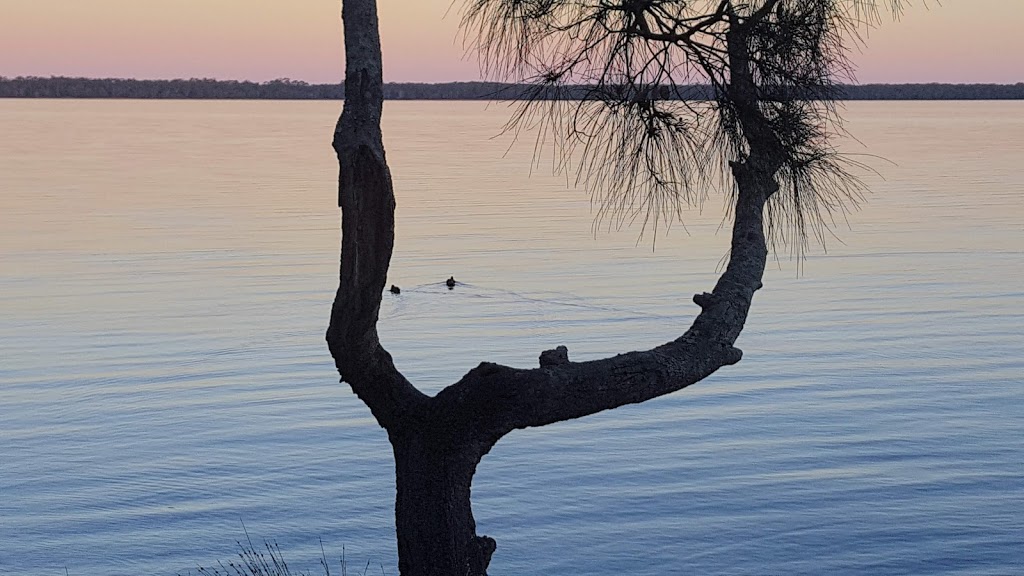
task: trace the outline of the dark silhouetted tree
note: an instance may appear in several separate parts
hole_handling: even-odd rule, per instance
[[[342,0],[346,54],[345,104],[333,138],[340,165],[339,202],[342,213],[340,281],[326,338],[340,374],[387,432],[396,462],[396,522],[400,573],[405,576],[483,576],[496,546],[494,539],[476,534],[469,492],[477,465],[500,438],[514,430],[577,418],[680,390],[741,359],[736,342],[761,279],[772,240],[800,247],[828,227],[832,215],[859,197],[859,185],[831,140],[842,128],[832,100],[838,82],[851,76],[845,47],[880,19],[880,11],[899,12],[902,2],[890,0],[468,0],[463,12],[466,39],[480,52],[485,72],[498,79],[532,85],[509,124],[511,131],[542,126],[564,168],[575,166],[579,183],[592,191],[601,208],[600,216],[616,223],[635,220],[655,228],[716,189],[729,195],[733,223],[728,263],[713,289],[692,298],[702,310],[679,338],[654,348],[587,362],[572,362],[565,347],[541,352],[537,368],[523,369],[484,362],[433,397],[423,394],[398,371],[378,339],[377,320],[394,241],[395,200],[380,129],[383,94],[380,45],[375,0]],[[687,85],[710,85],[710,100],[685,100]]]

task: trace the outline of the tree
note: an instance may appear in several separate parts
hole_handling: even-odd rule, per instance
[[[338,156],[342,239],[339,285],[326,338],[340,374],[389,435],[396,464],[396,522],[400,572],[405,576],[484,575],[496,545],[494,539],[476,534],[469,492],[477,465],[500,438],[514,430],[577,418],[680,390],[741,359],[743,353],[734,346],[761,280],[770,244],[775,240],[802,248],[808,237],[823,236],[832,214],[858,198],[859,185],[830,141],[841,126],[832,98],[837,82],[849,75],[845,46],[880,19],[876,0],[469,0],[463,12],[467,38],[479,51],[488,73],[533,85],[513,117],[510,129],[544,125],[565,168],[576,162],[579,181],[596,195],[603,216],[619,223],[635,219],[652,226],[671,221],[684,206],[701,202],[712,188],[729,194],[732,219],[731,248],[727,265],[712,291],[693,296],[701,311],[682,336],[655,348],[588,362],[571,362],[566,347],[541,352],[537,368],[521,369],[484,362],[432,398],[422,393],[398,371],[377,337],[377,319],[394,241],[395,199],[380,128],[383,94],[380,45],[375,0],[342,0],[346,55],[346,100],[332,142]],[[706,84],[713,97],[705,102],[685,99],[693,83]],[[901,0],[886,0],[885,7],[898,15]]]

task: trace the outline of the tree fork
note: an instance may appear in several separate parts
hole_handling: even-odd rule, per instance
[[[744,326],[755,290],[759,290],[767,256],[763,217],[765,201],[779,189],[774,177],[778,170],[777,139],[749,141],[748,154],[730,164],[737,188],[729,263],[711,292],[693,297],[702,311],[681,337],[650,350],[582,362],[570,362],[566,346],[542,352],[537,369],[518,369],[485,362],[431,398],[416,389],[395,367],[388,352],[379,344],[376,324],[394,241],[395,200],[380,129],[383,101],[381,55],[375,0],[343,0],[346,59],[346,101],[333,138],[339,162],[339,205],[342,211],[342,243],[339,287],[333,304],[327,339],[339,373],[387,431],[395,457],[397,491],[395,509],[400,571],[403,576],[485,576],[496,545],[493,539],[477,535],[471,504],[471,483],[480,460],[501,437],[515,429],[540,426],[651,399],[686,387],[743,357],[734,344]],[[749,99],[739,103],[744,134],[771,133],[771,126],[757,108],[745,53],[729,49],[735,84],[729,89]]]

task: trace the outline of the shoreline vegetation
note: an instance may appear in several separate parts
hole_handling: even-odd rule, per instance
[[[143,80],[131,79],[99,79],[64,77],[23,77],[7,78],[0,76],[0,98],[147,99],[300,100],[340,100],[344,98],[343,84],[312,84],[287,78],[263,82],[205,79]],[[1024,100],[1024,82],[1013,84],[878,84],[844,85],[837,87],[836,100]],[[536,96],[535,87],[491,82],[450,82],[446,83],[385,83],[384,94],[386,100],[518,100],[529,94]],[[677,97],[696,100],[705,99],[712,93],[708,87],[699,85],[681,86]],[[558,98],[573,99],[575,94],[583,94],[585,87],[561,87],[558,93]]]

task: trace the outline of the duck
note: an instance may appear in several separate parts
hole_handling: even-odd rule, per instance
[[[401,292],[400,288],[395,285],[391,285],[390,289],[388,290],[393,294],[400,294]]]
[[[447,279],[445,283],[446,285],[449,289],[453,289],[456,284],[456,282],[453,276],[451,276]]]

